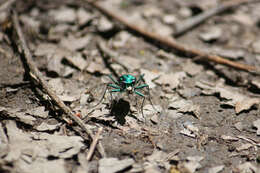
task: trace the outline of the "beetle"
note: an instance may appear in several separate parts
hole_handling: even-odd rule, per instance
[[[142,92],[139,92],[143,89],[146,88],[148,91],[148,98],[153,108],[154,109],[156,110],[153,105],[151,99],[150,93],[149,86],[148,84],[144,83],[144,74],[142,74],[137,78],[134,76],[130,74],[123,74],[125,75],[121,75],[118,79],[114,79],[111,74],[107,76],[111,79],[111,83],[108,83],[104,92],[103,95],[100,100],[95,106],[99,105],[102,101],[108,89],[111,94],[117,92],[122,93],[126,92],[128,94],[134,94],[143,98],[141,106],[142,116],[143,114],[143,105],[145,101],[146,97]]]

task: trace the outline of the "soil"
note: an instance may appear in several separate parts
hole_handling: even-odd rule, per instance
[[[223,165],[222,172],[235,172],[240,170],[239,166],[249,162],[258,171],[260,154],[258,150],[260,140],[253,122],[259,119],[260,112],[259,103],[254,105],[247,109],[237,113],[234,105],[222,103],[229,99],[218,92],[210,94],[205,94],[204,89],[197,86],[197,81],[206,81],[214,83],[223,81],[223,87],[230,87],[234,94],[238,93],[253,98],[260,98],[260,87],[251,83],[260,79],[257,75],[215,63],[202,61],[191,61],[190,57],[186,57],[171,51],[123,27],[115,21],[105,17],[109,24],[99,24],[100,20],[104,15],[83,1],[26,1],[17,1],[15,8],[18,12],[26,39],[33,54],[34,61],[48,82],[55,78],[62,81],[55,86],[60,89],[58,85],[62,84],[63,93],[76,98],[65,102],[75,112],[81,112],[81,117],[85,123],[90,125],[95,133],[101,125],[103,129],[100,141],[104,147],[107,157],[114,157],[121,160],[131,158],[143,168],[139,172],[150,172],[145,163],[150,162],[154,172],[165,172],[174,171],[185,172],[186,168],[179,166],[185,163],[190,163],[188,157],[200,156],[204,159],[195,162],[200,164],[196,172],[208,172],[210,168]],[[30,126],[16,118],[3,116],[0,110],[1,127],[5,127],[8,121],[13,121],[17,123],[17,127],[25,133],[42,133],[79,136],[71,126],[78,128],[76,124],[68,124],[54,108],[51,103],[42,97],[41,87],[29,80],[23,60],[14,45],[12,40],[14,36],[3,30],[0,34],[0,107],[16,110],[24,111],[43,106],[49,112],[48,119],[31,116],[37,119]],[[260,67],[259,48],[252,46],[257,44],[260,32],[259,27],[260,16],[254,16],[260,8],[260,3],[248,3],[240,6],[219,15],[214,16],[175,39],[178,43],[204,51],[211,51],[215,48],[219,48],[215,53],[222,54],[221,50],[232,50],[234,55],[237,51],[243,51],[243,55],[232,59],[234,61]],[[130,1],[113,1],[107,0],[104,4],[112,4],[118,10],[131,16],[136,13],[142,17],[142,22],[135,21],[137,25],[146,22],[156,29],[161,30],[160,25],[154,23],[161,21],[166,14],[174,15],[179,22],[202,12],[210,8],[203,4],[204,0],[199,2],[140,0]],[[144,80],[148,83],[150,76],[155,74],[156,78],[150,81],[156,86],[150,88],[150,93],[153,105],[160,111],[156,113],[155,109],[146,110],[151,104],[148,98],[142,108],[142,99],[136,95],[129,99],[125,97],[121,100],[114,100],[116,92],[111,101],[108,93],[97,107],[93,108],[94,112],[89,114],[90,106],[93,102],[85,101],[83,107],[81,101],[83,93],[89,98],[88,92],[92,94],[95,103],[99,102],[105,87],[105,83],[110,80],[106,75],[111,74],[115,77],[128,73],[138,77],[146,69]],[[50,10],[58,17],[61,8],[71,9],[74,13],[80,9],[85,10],[90,17],[80,24],[76,16],[71,22],[67,19],[52,19]],[[175,157],[169,160],[170,167],[160,165],[161,161],[153,162],[148,159],[156,150],[168,154],[176,151]],[[199,115],[195,111],[181,110],[171,105],[175,97],[199,106]],[[50,159],[65,160],[67,172],[78,172],[79,160],[79,153],[69,158],[54,157]],[[89,36],[91,41],[87,41],[87,45],[75,49],[69,47],[76,42],[61,43],[71,36],[78,38]],[[7,172],[22,171],[16,167],[15,161],[5,162],[5,156],[0,155],[0,170]],[[200,38],[200,33],[209,32],[210,28],[220,28],[223,33],[208,42]],[[55,56],[50,56],[52,49],[46,49],[46,55],[36,51],[45,51],[38,48],[44,44],[50,44],[56,46],[65,51]],[[80,63],[73,64],[64,58],[78,54],[89,64],[81,70]],[[44,122],[50,123],[51,118],[55,123],[62,123],[54,130],[38,131],[37,126]],[[186,75],[173,86],[172,77],[165,81],[159,79],[165,74],[175,74],[181,72]],[[123,58],[112,57],[98,47],[99,43],[105,43],[108,48]],[[90,172],[97,172],[100,155],[96,151],[90,162],[94,167]],[[117,41],[123,32],[131,36],[121,46],[115,47]],[[57,69],[51,68],[49,63],[50,59],[57,57],[59,61]],[[192,69],[185,70],[185,64],[195,64],[194,69],[202,69],[192,74]],[[86,141],[80,152],[87,153],[91,141]],[[187,130],[192,133],[181,133],[186,127],[186,123],[199,130]],[[248,148],[239,150],[239,146],[249,143],[253,146]],[[135,172],[133,166],[120,172]],[[162,49],[167,56],[162,58],[158,54]],[[174,24],[162,24],[170,28],[174,32]],[[237,139],[225,139],[223,135]],[[31,18],[32,26],[27,25]],[[144,108],[144,115],[140,112]],[[124,61],[123,56],[128,56]],[[66,133],[61,133],[65,129]]]

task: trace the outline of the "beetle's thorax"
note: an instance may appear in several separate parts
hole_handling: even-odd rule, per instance
[[[132,93],[133,91],[136,80],[137,79],[133,76],[128,74],[124,75],[123,75],[119,77],[119,80],[118,80],[122,89],[127,91],[128,93]]]

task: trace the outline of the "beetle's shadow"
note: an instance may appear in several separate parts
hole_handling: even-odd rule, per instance
[[[136,119],[138,119],[131,114],[132,113],[130,109],[130,103],[127,101],[121,98],[122,99],[117,100],[113,100],[111,106],[110,115],[115,117],[115,119],[120,125],[124,125],[126,121],[125,117],[127,116],[127,115],[132,117]]]
[[[126,121],[125,118],[128,114],[130,111],[130,106],[129,102],[126,101],[122,99],[118,99],[120,100],[113,100],[111,106],[110,115],[115,117],[116,121],[121,125],[124,125]]]

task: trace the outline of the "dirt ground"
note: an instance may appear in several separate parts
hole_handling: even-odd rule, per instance
[[[12,26],[9,10],[0,11],[1,28],[0,37],[0,171],[5,173],[66,172],[76,173],[87,172],[144,172],[151,173],[164,172],[177,173],[260,172],[260,137],[260,108],[260,79],[259,74],[244,71],[205,60],[176,52],[123,26],[120,22],[105,15],[85,1],[67,0],[62,1],[54,0],[17,0],[12,8],[17,11],[22,29],[36,65],[49,85],[66,105],[72,109],[75,116],[79,116],[91,131],[96,135],[98,128],[103,127],[99,140],[104,148],[106,157],[102,157],[96,149],[89,161],[87,157],[92,140],[83,138],[85,132],[62,113],[46,94],[38,82],[33,82],[28,74],[28,68],[23,57],[14,43],[18,39]],[[260,67],[260,1],[254,1],[233,8],[211,17],[199,25],[175,38],[177,43],[208,53],[219,55],[233,61],[253,66]],[[170,38],[184,21],[215,7],[225,1],[211,0],[198,0],[194,1],[172,0],[157,1],[153,0],[106,0],[98,2],[105,8],[130,22],[147,30]],[[108,75],[116,79],[123,74],[130,74],[137,78],[144,73],[144,83],[149,84],[150,90],[145,87],[138,90],[146,97],[145,101],[142,105],[143,97],[134,93],[108,92],[115,88],[109,87],[103,99],[107,84],[112,82]]]

